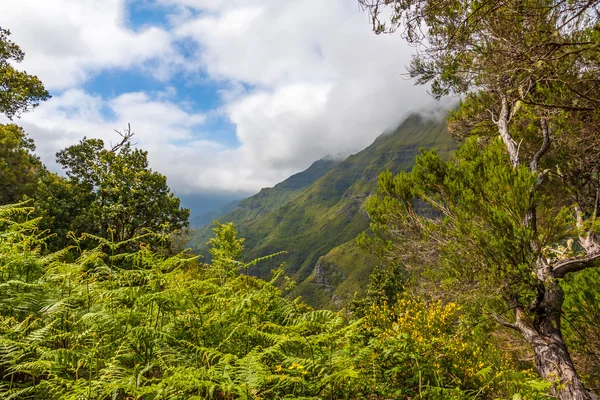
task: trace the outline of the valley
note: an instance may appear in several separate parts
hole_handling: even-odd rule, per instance
[[[337,309],[346,306],[356,293],[361,294],[366,288],[369,275],[378,262],[375,257],[359,248],[354,239],[369,227],[369,218],[363,206],[366,199],[375,193],[378,173],[388,170],[394,173],[410,170],[421,149],[435,149],[445,159],[449,158],[458,143],[446,132],[446,123],[441,119],[412,114],[393,131],[381,134],[369,147],[340,161],[326,159],[317,161],[308,169],[293,176],[271,188],[262,189],[259,193],[239,202],[235,209],[215,218],[221,223],[233,222],[241,237],[246,238],[245,259],[252,259],[285,250],[287,254],[268,264],[262,264],[251,270],[251,274],[268,279],[277,262],[285,262],[285,273],[297,282],[296,288],[289,295],[293,297],[298,296],[314,307]],[[211,222],[195,230],[190,243],[193,250],[208,257],[206,242],[213,235]]]

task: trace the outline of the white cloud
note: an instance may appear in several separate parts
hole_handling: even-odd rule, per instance
[[[187,143],[192,138],[195,148],[216,149],[223,147],[213,141],[195,139],[194,130],[202,125],[205,119],[204,115],[185,111],[180,105],[165,99],[159,101],[153,100],[146,93],[127,93],[111,99],[105,100],[97,96],[90,95],[80,90],[75,89],[66,91],[43,104],[34,113],[24,114],[19,122],[35,140],[38,148],[37,152],[47,165],[54,165],[54,155],[59,150],[76,143],[85,136],[103,139],[107,145],[118,140],[118,136],[114,129],[124,129],[132,120],[132,130],[137,133],[133,140],[142,148],[152,152],[151,165],[161,171],[169,170],[168,176],[177,176],[177,170],[171,170],[164,163],[164,157],[168,157],[168,151],[179,152],[172,146],[171,142],[179,140]]]
[[[398,36],[377,36],[373,34],[366,15],[360,11],[356,0],[145,0],[169,8],[171,25],[164,27],[145,25],[136,31],[129,27],[126,3],[133,0],[3,0],[0,24],[13,30],[13,38],[27,53],[25,66],[28,71],[39,75],[49,88],[63,90],[33,113],[24,116],[22,122],[34,138],[44,159],[49,162],[57,150],[75,142],[84,136],[116,140],[113,128],[119,129],[131,122],[138,144],[149,152],[151,165],[167,175],[171,186],[180,191],[251,191],[275,184],[324,156],[358,151],[370,143],[379,133],[396,124],[410,112],[430,107],[433,102],[422,88],[399,76],[409,61],[411,50]],[[118,94],[111,98],[104,98],[84,92],[80,86],[95,75],[114,68],[139,71],[165,81],[165,90],[159,93],[139,92]],[[195,113],[182,99],[188,98],[183,91],[200,89],[207,79],[217,86],[223,105],[217,109]],[[235,126],[239,147],[229,148],[221,143],[218,134],[207,130],[206,119],[227,117]],[[170,77],[183,72],[190,82],[190,88],[171,88]]]
[[[26,114],[18,121],[35,140],[38,153],[46,165],[57,171],[61,168],[55,164],[55,152],[76,143],[85,136],[103,139],[107,146],[120,138],[114,130],[124,128],[130,122],[135,135],[133,140],[137,146],[148,151],[151,167],[167,175],[170,186],[182,194],[195,190],[249,192],[279,179],[279,171],[275,174],[271,171],[247,167],[255,164],[254,149],[248,151],[244,145],[233,150],[201,134],[206,116],[186,111],[184,106],[166,99],[154,100],[146,93],[128,93],[106,100],[76,89],[66,91],[43,104],[33,113]]]
[[[282,171],[271,176],[283,179],[285,173],[302,169],[318,158],[334,153],[350,153],[364,148],[382,131],[396,124],[410,112],[419,111],[434,104],[423,87],[414,87],[412,82],[400,76],[410,60],[412,49],[396,36],[377,36],[372,33],[367,16],[359,10],[356,0],[226,0],[161,0],[203,12],[178,24],[174,31],[178,37],[197,41],[197,65],[215,79],[244,84],[253,89],[227,92],[225,111],[236,127],[243,151],[250,163],[247,167],[257,170],[249,176],[266,175],[264,171]]]
[[[272,93],[266,92],[259,92],[243,97],[237,102],[229,106],[228,110],[231,118],[238,128],[237,133],[244,150],[249,156],[254,157],[256,163],[262,163],[264,167],[274,166],[279,168],[288,165],[294,165],[295,159],[320,148],[327,150],[328,145],[322,142],[323,135],[318,128],[318,121],[323,117],[331,87],[328,85],[295,84],[281,87]],[[261,115],[260,120],[255,117]]]
[[[166,78],[168,68],[181,60],[172,47],[171,35],[162,28],[147,26],[137,32],[127,28],[126,0],[2,0],[2,11],[0,15],[0,26],[11,29],[12,39],[27,53],[23,66],[26,70],[35,72],[49,89],[67,89],[84,82],[96,73],[105,68],[118,68],[145,67],[145,71],[149,72],[160,78]],[[153,65],[145,64],[149,61],[154,61]]]

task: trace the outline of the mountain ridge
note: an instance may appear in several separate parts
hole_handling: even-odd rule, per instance
[[[281,259],[286,262],[286,273],[299,283],[291,295],[302,296],[309,305],[337,308],[350,298],[353,291],[359,290],[368,283],[368,274],[373,268],[376,261],[362,254],[354,242],[355,237],[368,228],[369,220],[363,206],[368,196],[375,192],[378,173],[388,169],[394,173],[412,168],[420,148],[436,148],[443,156],[451,153],[456,146],[456,142],[447,134],[445,121],[412,114],[392,132],[382,134],[369,146],[334,165],[311,183],[299,189],[285,189],[285,185],[277,184],[274,188],[264,189],[256,195],[242,201],[235,210],[219,218],[220,222],[234,222],[241,236],[246,238],[246,260],[285,250],[288,254]],[[252,269],[250,273],[268,279],[273,265],[266,262]],[[207,240],[211,232],[209,226],[205,226],[195,233],[196,240],[203,237]],[[329,285],[322,280],[328,276],[332,283],[326,291],[322,289]],[[266,205],[271,208],[247,207],[254,204]],[[367,265],[346,265],[354,260]],[[207,249],[197,246],[198,251],[205,253]],[[342,300],[334,302],[334,296]]]

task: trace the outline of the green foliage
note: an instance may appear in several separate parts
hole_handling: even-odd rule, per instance
[[[207,243],[210,247],[209,251],[211,255],[213,267],[223,271],[225,277],[233,275],[237,275],[238,270],[237,267],[242,255],[244,248],[244,239],[237,239],[237,233],[232,223],[225,224],[221,224],[215,221],[215,228],[213,228],[214,236]]]
[[[132,240],[140,244],[138,251],[121,253],[120,249],[130,247],[128,242],[116,242],[96,237],[97,247],[86,251],[74,262],[65,262],[63,251],[45,257],[40,253],[44,240],[36,231],[37,220],[19,224],[11,221],[8,216],[31,212],[31,209],[1,208],[3,228],[0,245],[0,289],[2,293],[0,308],[0,367],[2,374],[0,385],[4,398],[34,399],[125,398],[162,399],[213,398],[281,398],[287,395],[314,397],[320,390],[333,390],[341,379],[342,364],[326,366],[325,360],[331,361],[330,346],[344,320],[329,312],[311,311],[301,304],[284,300],[272,283],[237,274],[222,285],[218,277],[218,267],[204,268],[197,261],[182,254],[167,258],[151,252],[141,237]],[[308,378],[329,378],[327,389]],[[279,279],[280,271],[272,279]]]
[[[46,255],[42,252],[46,236],[36,227],[40,219],[28,219],[34,210],[22,205],[0,207],[0,396],[7,399],[266,399],[338,399],[387,398],[421,394],[425,398],[483,398],[492,393],[502,398],[518,392],[534,400],[545,387],[533,388],[535,380],[525,372],[509,373],[497,359],[489,358],[470,332],[462,330],[456,306],[403,299],[396,308],[375,307],[366,319],[353,321],[332,311],[314,310],[300,302],[285,299],[275,285],[283,272],[277,269],[269,282],[232,272],[225,281],[219,264],[239,257],[242,245],[231,225],[219,225],[212,243],[216,264],[204,265],[184,253],[169,257],[153,252],[147,244],[150,234],[123,242],[86,235],[98,244],[71,261],[67,249]]]
[[[551,398],[545,393],[549,385],[539,381],[532,370],[523,370],[509,361],[496,349],[483,329],[468,324],[457,304],[431,300],[415,299],[414,295],[399,295],[396,305],[390,306],[385,302],[370,306],[363,321],[361,333],[356,336],[357,341],[353,360],[361,370],[363,398],[375,394],[379,398],[471,399],[476,398],[505,398],[518,395],[530,399],[542,399]]]
[[[525,321],[533,328],[544,316],[535,306],[543,296],[537,267],[540,253],[549,263],[571,258],[578,250],[573,247],[577,218],[562,204],[563,182],[551,180],[551,190],[532,190],[538,182],[538,175],[523,166],[512,167],[503,143],[499,139],[481,140],[471,138],[456,152],[454,160],[445,163],[434,151],[422,152],[411,172],[394,175],[389,172],[382,173],[379,178],[378,195],[369,199],[367,209],[372,219],[371,229],[375,236],[363,239],[375,245],[383,256],[407,269],[420,291],[459,302],[480,318],[489,318],[493,315],[506,326],[519,330],[516,326],[497,316],[513,313],[514,320]],[[597,358],[598,344],[593,334],[598,290],[593,280],[594,272],[568,279],[565,284],[559,277],[543,283],[556,287],[565,286],[565,320],[571,322],[566,328],[577,362],[591,387],[597,387]],[[537,210],[535,231],[525,218],[534,206]],[[561,293],[559,307],[563,298]]]
[[[423,155],[424,174],[415,173],[408,177],[384,177],[380,185],[389,197],[389,208],[398,207],[385,218],[385,200],[372,206],[384,231],[390,232],[394,222],[408,236],[399,247],[416,260],[404,260],[416,270],[419,260],[425,267],[438,266],[443,272],[435,274],[445,289],[467,295],[478,294],[488,301],[497,296],[499,306],[494,318],[502,325],[519,332],[533,348],[539,373],[549,381],[558,382],[550,391],[560,399],[592,398],[578,377],[561,333],[564,296],[562,282],[566,275],[597,267],[600,256],[600,244],[597,240],[600,184],[598,167],[599,87],[599,18],[597,1],[550,2],[543,0],[462,1],[458,0],[358,0],[370,12],[376,32],[392,31],[401,27],[405,39],[418,47],[409,72],[420,84],[431,83],[432,92],[436,98],[453,93],[465,99],[452,117],[450,131],[460,138],[480,137],[481,156],[458,158],[455,167]],[[418,199],[440,215],[436,218],[422,219],[412,213],[414,199]],[[399,242],[392,238],[385,245],[398,255],[401,251],[391,249]],[[502,308],[511,312],[511,322],[500,316]],[[506,154],[503,161],[493,155],[502,147]],[[492,140],[489,147],[484,144],[491,137],[500,137],[502,146]],[[379,21],[382,16],[390,17],[389,24]],[[419,251],[427,253],[428,257],[420,257]],[[475,148],[472,140],[465,145]]]
[[[214,221],[215,228],[213,228],[214,236],[208,242],[212,259],[220,262],[224,260],[239,260],[242,255],[244,247],[243,245],[245,239],[237,239],[237,233],[232,223],[225,224],[221,224],[217,221]]]
[[[71,184],[68,179],[47,171],[40,175],[34,198],[37,215],[43,217],[39,224],[39,229],[52,231],[53,236],[49,237],[46,243],[50,249],[57,250],[66,247],[70,243],[69,232],[83,233],[90,227],[90,220],[87,215],[87,207],[91,201],[90,195],[79,186]]]
[[[388,172],[379,176],[379,195],[371,198],[366,207],[373,220],[371,228],[390,258],[400,260],[410,270],[426,275],[431,272],[433,280],[442,280],[446,291],[491,299],[514,296],[529,298],[536,295],[537,283],[532,271],[534,256],[528,244],[533,238],[531,229],[523,225],[523,216],[532,203],[543,201],[538,197],[531,197],[529,189],[534,185],[536,177],[525,168],[513,169],[508,162],[501,142],[494,140],[483,149],[478,141],[473,139],[466,142],[456,154],[456,161],[446,163],[432,151],[422,153],[411,173],[401,173],[394,176]]]
[[[25,196],[31,197],[35,193],[39,175],[43,168],[39,158],[34,155],[35,147],[32,139],[28,138],[23,129],[14,124],[0,125],[0,204],[6,204],[18,202]]]
[[[38,193],[38,206],[42,215],[50,217],[47,226],[60,235],[51,243],[56,249],[66,245],[64,232],[87,233],[120,241],[127,241],[147,231],[169,233],[180,230],[188,225],[189,210],[181,208],[179,199],[170,192],[165,176],[150,169],[148,165],[147,152],[132,147],[130,141],[132,134],[130,130],[123,134],[123,141],[110,149],[106,149],[102,139],[82,139],[79,144],[68,147],[57,154],[57,160],[66,170],[67,180],[52,174],[47,174],[41,183]]]
[[[355,296],[349,306],[350,310],[357,316],[363,316],[367,314],[372,306],[396,305],[398,301],[398,297],[404,293],[409,279],[409,275],[403,265],[399,263],[388,263],[390,264],[375,268],[369,277],[369,284],[363,296]]]
[[[39,79],[35,76],[29,75],[25,72],[16,70],[11,63],[19,63],[24,59],[24,54],[18,46],[13,42],[9,40],[10,31],[0,27],[0,111],[10,119],[37,106],[41,102],[49,98],[50,96]]]
[[[588,388],[600,392],[600,332],[597,327],[600,320],[600,292],[597,287],[600,280],[600,269],[590,269],[571,277],[564,283],[565,296],[564,313],[563,317],[564,323],[563,329],[570,349],[573,354],[574,361]]]
[[[376,176],[382,170],[389,169],[395,172],[411,168],[420,146],[437,148],[443,156],[449,156],[457,145],[446,132],[444,120],[412,115],[393,132],[383,134],[369,147],[337,164],[321,176],[310,169],[306,171],[311,177],[305,181],[320,177],[306,187],[286,180],[272,189],[265,189],[255,196],[241,202],[236,210],[220,218],[220,222],[234,222],[246,240],[246,258],[255,258],[281,250],[286,250],[286,273],[299,283],[291,295],[300,296],[312,306],[338,308],[343,305],[337,299],[350,300],[354,292],[363,290],[369,274],[378,262],[355,247],[354,238],[368,228],[369,221],[363,210],[363,204],[367,197],[376,190]],[[322,256],[332,272],[347,278],[343,281],[334,279],[325,283],[313,283],[314,269]],[[199,244],[207,241],[211,231],[208,226],[196,230],[191,245],[202,254],[208,253]],[[259,266],[250,272],[264,278],[268,278],[270,271]],[[293,197],[288,197],[281,192],[293,193]],[[301,174],[290,179],[301,178]]]

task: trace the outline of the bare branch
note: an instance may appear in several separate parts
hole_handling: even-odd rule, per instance
[[[576,198],[575,200],[574,208],[576,215],[576,224],[577,228],[581,231],[583,228],[583,210],[582,210],[580,205],[578,204]]]
[[[505,95],[501,95],[501,107],[500,114],[498,118],[497,125],[499,132],[506,146],[511,159],[511,163],[513,167],[517,167],[519,164],[519,150],[517,145],[510,133],[509,130],[510,113],[508,101]]]
[[[134,135],[134,132],[132,132],[130,123],[129,122],[125,131],[119,131],[115,129],[114,131],[121,136],[122,140],[117,144],[113,146],[112,147],[110,151],[114,153],[121,149]]]
[[[497,314],[493,314],[492,317],[501,325],[508,328],[515,330],[515,331],[520,332],[520,330],[518,326],[516,324],[510,323],[507,321],[501,316]]]
[[[600,260],[600,253],[583,257],[566,259],[554,265],[552,269],[553,276],[557,278],[562,278],[568,273],[572,272],[576,272],[592,267],[596,267],[596,261]]]

